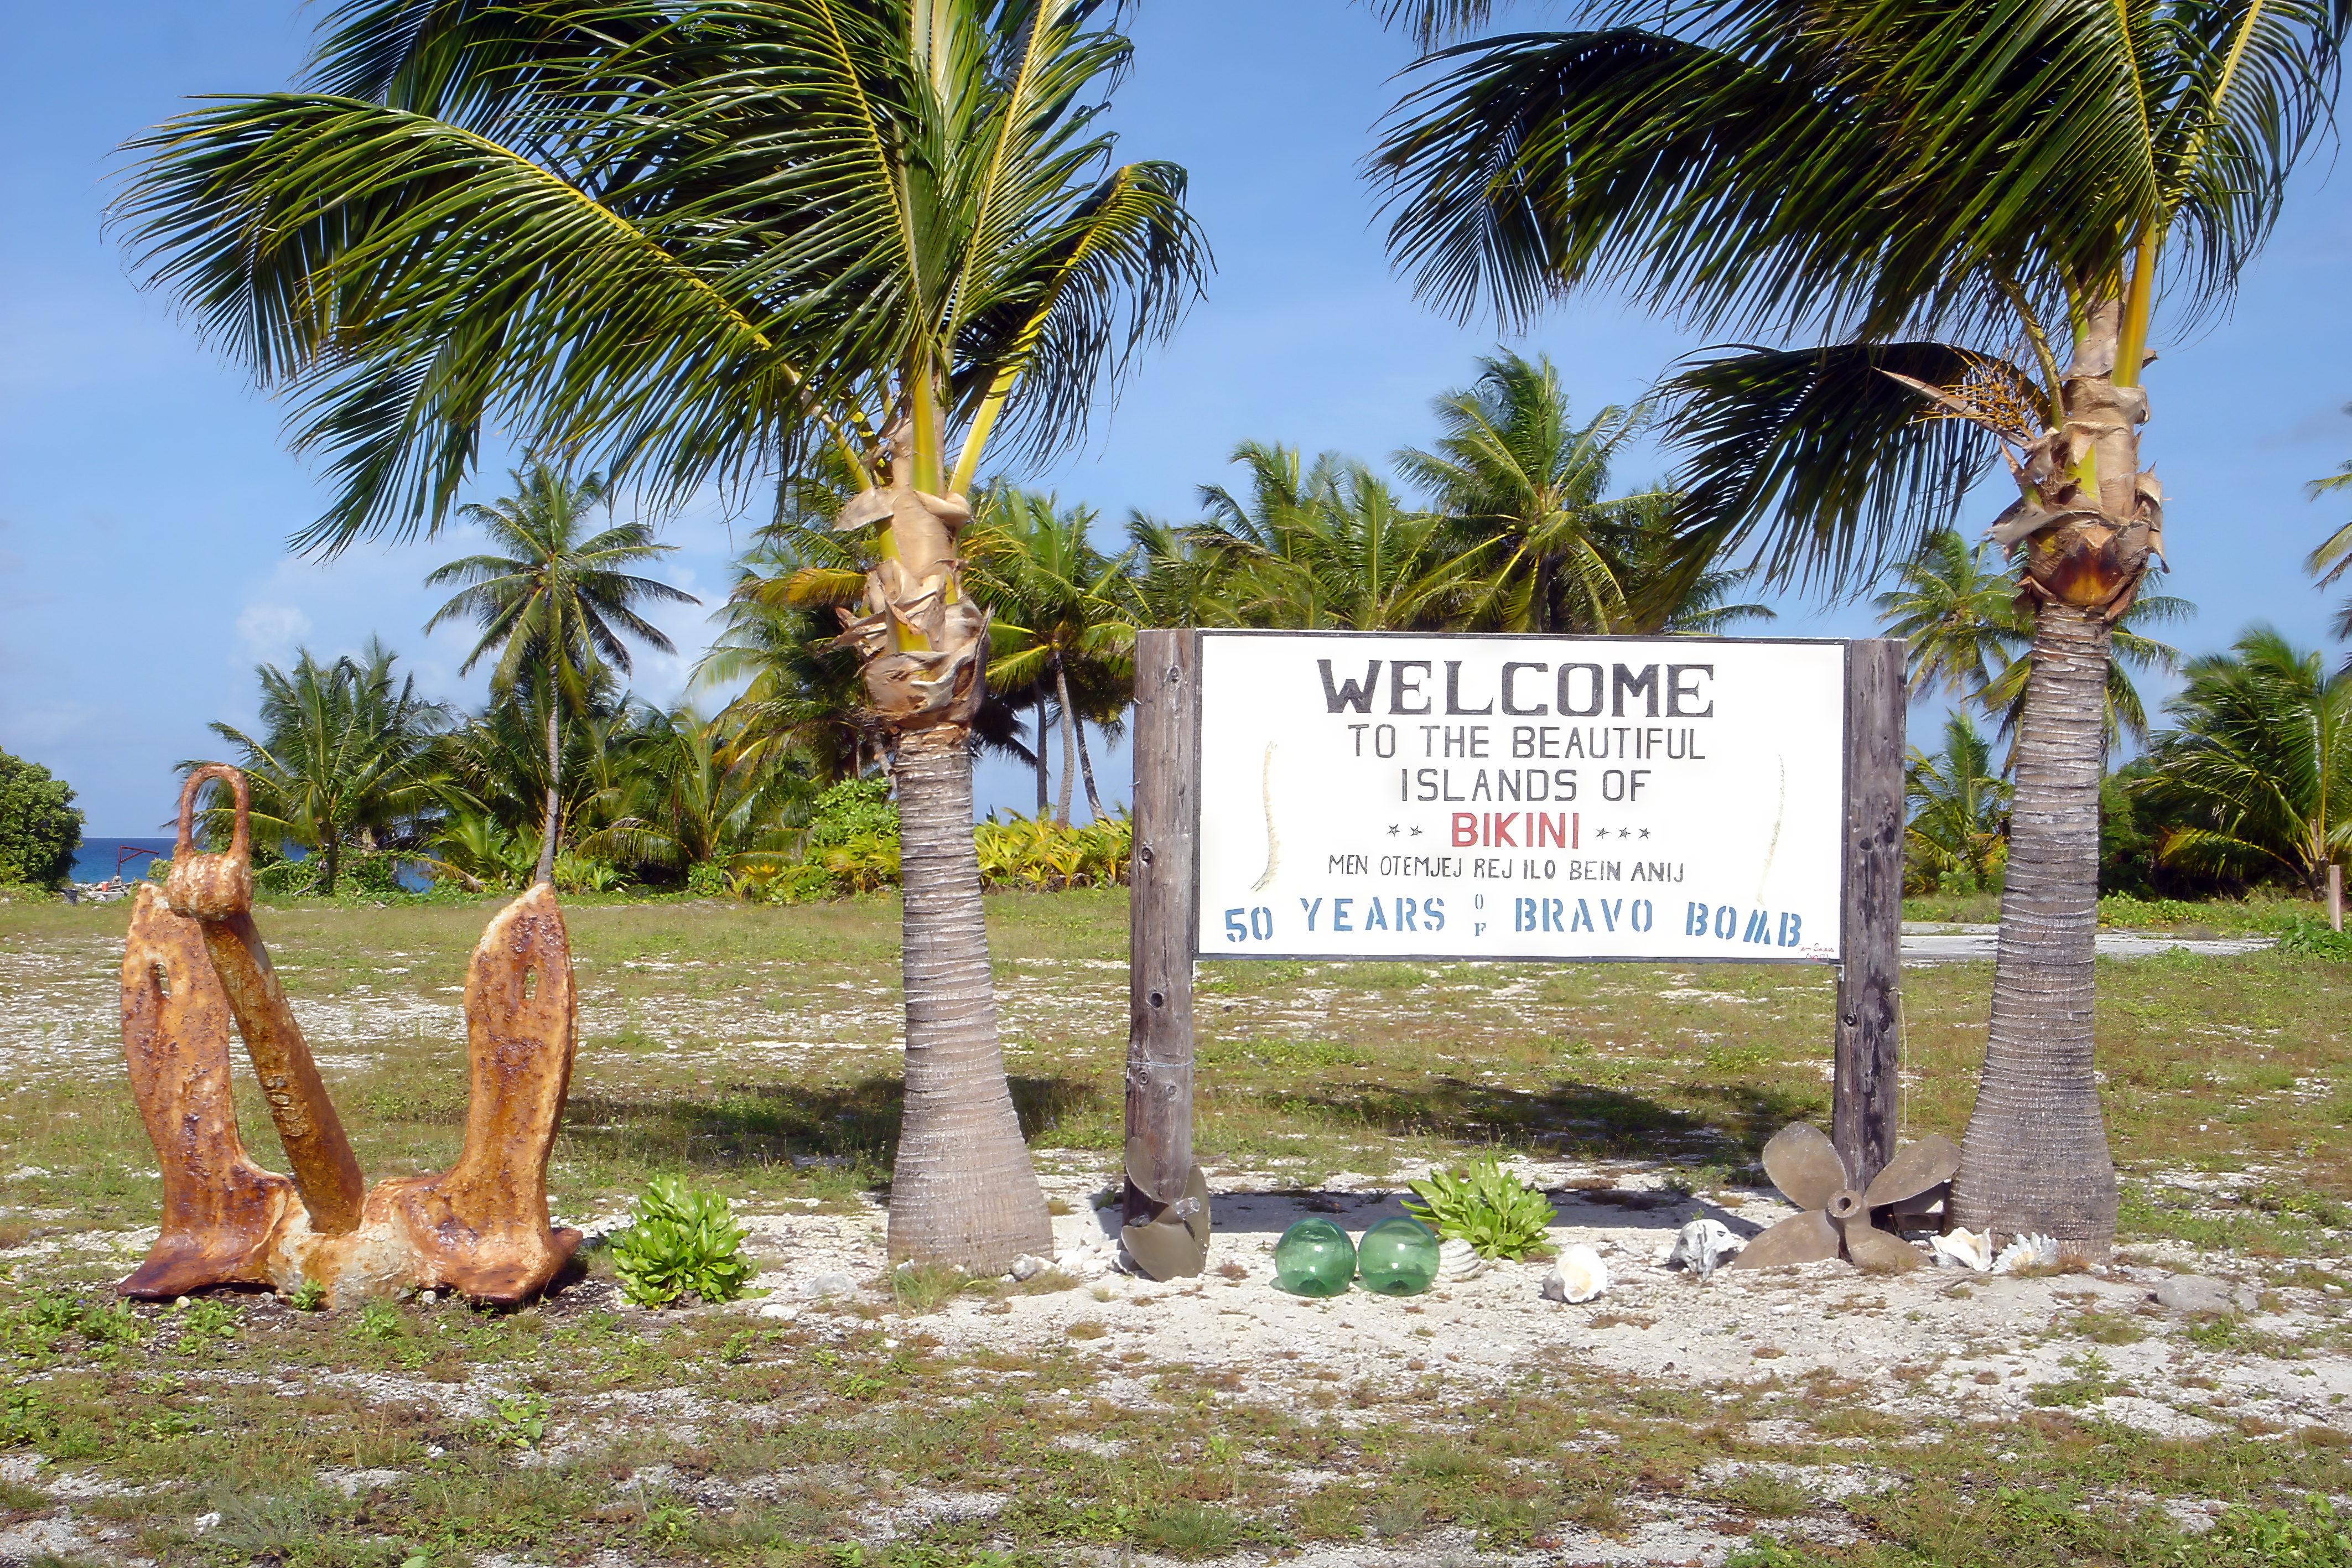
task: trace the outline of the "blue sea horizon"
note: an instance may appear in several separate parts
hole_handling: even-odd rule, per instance
[[[76,854],[70,878],[77,883],[104,882],[117,875],[118,852],[125,850],[144,851],[122,862],[121,873],[127,880],[144,878],[151,855],[168,856],[176,842],[173,837],[86,837]]]
[[[100,883],[117,877],[118,858],[121,856],[120,875],[128,882],[144,879],[152,856],[168,856],[176,844],[174,837],[87,837],[75,855],[70,880],[81,884]],[[413,868],[402,868],[401,883],[415,891],[430,886],[430,879]],[[292,848],[291,858],[304,858],[300,848]],[[124,855],[128,851],[140,851],[134,855]]]

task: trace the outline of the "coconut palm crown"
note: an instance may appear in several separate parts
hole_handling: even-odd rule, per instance
[[[1450,45],[1429,58],[1373,163],[1390,198],[1391,254],[1431,301],[1460,316],[1488,308],[1511,325],[1577,289],[1610,288],[1702,331],[1751,340],[1699,355],[1666,383],[1667,433],[1688,447],[1684,512],[1693,538],[1747,547],[1778,578],[1857,586],[1932,528],[1951,523],[1972,479],[2004,457],[2018,497],[1993,524],[2034,616],[1989,1049],[1953,1196],[1957,1217],[1972,1227],[2053,1233],[2073,1256],[2104,1258],[2115,1231],[2116,1194],[2092,1065],[2093,952],[2103,711],[2111,630],[2162,549],[2163,491],[2138,453],[2158,300],[2179,331],[2221,309],[2279,214],[2288,176],[2332,111],[2351,2],[2336,0],[1906,0],[1899,5],[1788,0],[1601,0],[1561,6],[1567,26]],[[1486,20],[1485,0],[1375,0],[1382,15],[1433,43]]]
[[[1069,440],[1134,350],[1171,330],[1208,264],[1175,164],[1117,162],[1098,110],[1130,54],[1097,0],[346,0],[302,89],[211,102],[134,144],[142,166],[119,210],[154,283],[177,294],[203,331],[289,401],[293,445],[326,454],[338,493],[302,540],[320,545],[439,525],[472,468],[485,426],[663,498],[772,478],[814,448],[835,449],[856,485],[839,526],[858,537],[869,572],[863,608],[845,629],[892,755],[905,840],[908,1098],[891,1201],[890,1250],[995,1273],[1019,1253],[1048,1250],[1051,1228],[1003,1080],[971,829],[969,732],[983,690],[986,621],[962,590],[955,542],[968,485],[992,439],[1016,457]]]

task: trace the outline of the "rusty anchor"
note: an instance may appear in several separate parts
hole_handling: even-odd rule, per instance
[[[329,1303],[417,1289],[451,1289],[485,1302],[514,1303],[541,1291],[571,1258],[581,1233],[550,1226],[545,1177],[576,1051],[576,999],[565,927],[551,887],[537,885],[493,918],[470,959],[465,994],[469,1058],[469,1107],[462,1152],[448,1171],[365,1185],[358,1163],[251,917],[250,788],[238,770],[215,763],[192,772],[183,790],[174,858],[164,895],[140,888],[126,946],[121,988],[125,1053],[132,1090],[161,1163],[165,1199],[160,1237],[141,1267],[117,1287],[126,1296],[167,1298],[212,1285],[265,1284],[288,1292],[313,1284]],[[293,1174],[262,1170],[243,1148],[230,1091],[230,1027],[244,1038]],[[196,854],[191,843],[196,790],[215,777],[228,784],[236,803],[231,845],[226,854]]]

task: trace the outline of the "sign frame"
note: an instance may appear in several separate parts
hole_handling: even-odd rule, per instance
[[[1126,1146],[1122,1239],[1137,1263],[1156,1279],[1199,1274],[1205,1262],[1210,1234],[1207,1187],[1192,1160],[1193,979],[1198,926],[1202,638],[1266,634],[1189,628],[1139,631],[1136,650],[1133,839],[1130,881],[1129,1044],[1125,1081]],[[1843,642],[1845,679],[1842,878],[1836,980],[1832,1139],[1859,1188],[1893,1157],[1899,1116],[1899,998],[1906,645],[1898,639],[1801,639],[1790,643]],[[1422,962],[1825,963],[1822,958],[1556,958],[1516,955],[1479,961],[1449,952]],[[1653,641],[1656,638],[1543,637],[1542,641]],[[1697,644],[1785,640],[1691,637]],[[1341,963],[1356,960],[1314,953],[1292,956]],[[1492,640],[1510,634],[1430,634]],[[1359,639],[1381,634],[1336,631],[1326,635]],[[1217,954],[1240,961],[1283,954]]]
[[[1192,908],[1188,911],[1188,936],[1195,960],[1253,961],[1452,963],[1775,964],[1824,966],[1844,963],[1851,911],[1841,905],[1836,952],[1832,955],[1545,954],[1501,954],[1484,956],[1456,952],[1409,952],[1350,955],[1310,952],[1235,951],[1201,945],[1201,795],[1199,780],[1205,733],[1205,701],[1197,699],[1188,706],[1192,731],[1184,765],[1192,770]],[[1297,631],[1265,628],[1201,628],[1188,632],[1198,654],[1209,641],[1329,637],[1333,641],[1382,641],[1557,644],[1565,642],[1602,646],[1669,642],[1706,647],[1769,645],[1835,647],[1843,651],[1843,698],[1841,717],[1849,755],[1856,740],[1853,663],[1855,639],[1812,637],[1761,638],[1674,634],[1640,637],[1584,634],[1367,632],[1350,629]],[[1850,823],[1855,785],[1853,768],[1841,769],[1838,815]],[[1841,887],[1852,877],[1854,848],[1851,833],[1842,836]],[[1139,773],[1145,763],[1139,747],[1134,762]]]

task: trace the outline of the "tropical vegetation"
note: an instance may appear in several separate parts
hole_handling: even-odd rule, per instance
[[[70,879],[74,857],[81,843],[84,814],[72,805],[76,792],[41,765],[0,751],[0,887],[25,886],[54,890]]]
[[[635,612],[641,602],[698,603],[692,595],[657,580],[629,574],[622,567],[653,560],[676,547],[655,542],[651,529],[635,521],[587,534],[589,513],[611,501],[609,487],[600,474],[572,480],[543,460],[510,474],[518,494],[459,508],[459,517],[482,528],[496,553],[479,553],[446,563],[425,578],[426,586],[464,585],[425,623],[426,633],[444,621],[472,619],[483,632],[459,669],[463,675],[493,651],[499,655],[489,680],[494,698],[509,701],[528,683],[543,722],[545,740],[544,813],[536,879],[551,881],[559,838],[563,716],[583,714],[589,706],[590,682],[601,660],[625,676],[634,667],[624,632],[664,653],[676,651],[669,638]]]
[[[2030,9],[1977,0],[1826,8],[1792,0],[1596,0],[1567,6],[1568,26],[1454,43],[1431,55],[1373,162],[1390,202],[1391,254],[1428,300],[1459,316],[1489,307],[1508,324],[1578,290],[1607,288],[1716,336],[1749,340],[1696,357],[1665,383],[1666,429],[1689,447],[1682,533],[1694,544],[1744,549],[1776,579],[1858,586],[1930,529],[1951,524],[1974,479],[2004,457],[2018,497],[1993,524],[2032,614],[1988,1053],[1952,1204],[1966,1226],[2054,1234],[2074,1256],[2105,1258],[2115,1230],[2116,1185],[2096,1092],[2092,1033],[2099,813],[2112,633],[2162,552],[2163,489],[2139,455],[2159,300],[2180,331],[2221,311],[2281,211],[2289,176],[2332,114],[2348,11],[2326,0],[2063,0]],[[1435,46],[1487,20],[1489,0],[1383,0],[1381,12]]]

